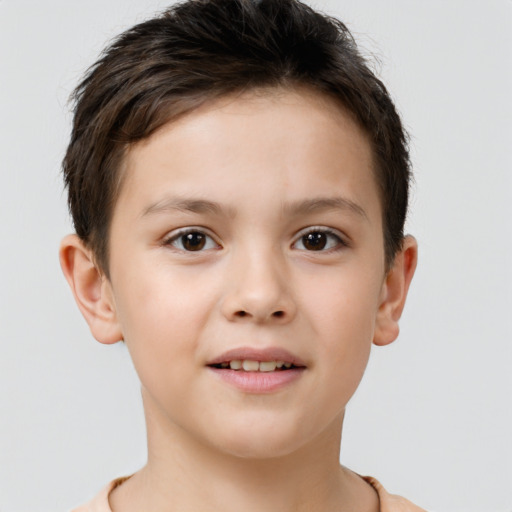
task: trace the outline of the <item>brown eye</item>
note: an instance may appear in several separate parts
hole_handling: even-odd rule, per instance
[[[181,237],[181,242],[184,249],[188,251],[198,251],[204,248],[206,241],[206,237],[203,233],[197,232],[192,232],[186,234]]]
[[[315,251],[323,250],[327,244],[327,234],[322,232],[310,232],[302,237],[302,244],[306,250]]]
[[[165,245],[171,246],[181,251],[190,252],[197,252],[205,250],[219,248],[219,246],[212,237],[201,231],[193,229],[189,229],[187,230],[182,230],[178,232],[173,236],[169,238],[165,241]]]
[[[345,248],[348,244],[337,233],[327,228],[311,228],[311,230],[300,236],[292,246],[292,248],[304,251],[308,251],[325,252]]]

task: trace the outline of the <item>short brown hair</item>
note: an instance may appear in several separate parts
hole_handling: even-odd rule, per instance
[[[160,127],[204,103],[228,94],[259,88],[305,86],[338,99],[353,116],[368,135],[374,154],[375,172],[382,205],[386,264],[390,265],[401,246],[408,201],[410,165],[406,134],[394,105],[383,83],[375,76],[360,53],[347,27],[337,19],[321,14],[297,0],[189,0],[173,6],[155,18],[137,25],[123,33],[106,49],[73,93],[75,105],[71,138],[63,163],[63,173],[68,192],[68,203],[77,234],[92,251],[99,267],[108,276],[108,244],[110,223],[122,181],[121,165],[126,149],[132,144],[148,137]]]

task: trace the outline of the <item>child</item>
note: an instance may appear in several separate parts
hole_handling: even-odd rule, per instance
[[[190,0],[122,34],[93,66],[77,89],[73,130],[63,167],[76,234],[65,237],[60,248],[61,266],[94,337],[103,344],[125,341],[141,381],[148,436],[148,464],[134,475],[113,481],[94,500],[77,511],[326,511],[381,512],[422,510],[403,498],[388,494],[375,479],[358,475],[338,463],[345,407],[361,380],[372,344],[385,345],[397,339],[399,320],[417,261],[417,242],[403,233],[408,198],[409,158],[402,124],[383,84],[369,71],[345,25],[294,0]]]

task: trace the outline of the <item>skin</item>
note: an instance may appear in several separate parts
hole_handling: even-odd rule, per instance
[[[349,510],[359,512],[378,511],[378,500],[371,486],[338,463],[344,411],[365,370],[372,342],[383,346],[397,338],[399,320],[416,263],[417,247],[414,238],[408,236],[390,271],[386,272],[381,207],[374,175],[371,147],[365,135],[339,104],[306,89],[247,93],[208,104],[164,128],[130,149],[124,163],[125,178],[110,226],[110,281],[94,266],[94,257],[74,234],[63,239],[60,262],[79,306],[98,342],[113,343],[124,338],[141,381],[148,434],[148,464],[110,494],[113,511],[239,510],[298,511]],[[213,358],[234,347],[283,347],[305,361],[306,368],[296,381],[273,393],[246,393],[217,378],[206,365]],[[203,250],[188,251],[181,238],[183,227],[207,235]],[[304,236],[310,230],[327,243],[323,250],[312,250]],[[215,202],[214,207],[197,201]]]

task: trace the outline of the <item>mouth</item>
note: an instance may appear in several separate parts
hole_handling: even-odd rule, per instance
[[[207,366],[218,369],[227,369],[236,371],[255,372],[266,372],[287,371],[292,369],[305,368],[306,364],[297,356],[285,349],[274,347],[262,348],[241,347],[229,350],[207,362]]]
[[[288,387],[301,378],[307,368],[305,363],[299,358],[286,350],[278,348],[256,349],[246,347],[233,349],[209,361],[206,366],[222,380],[244,392],[259,394],[272,393]]]
[[[245,372],[275,372],[286,371],[305,367],[303,366],[298,366],[288,361],[275,360],[269,361],[262,361],[247,359],[242,360],[240,359],[233,359],[235,360],[225,361],[220,363],[208,365],[213,368],[222,369],[227,369]]]

